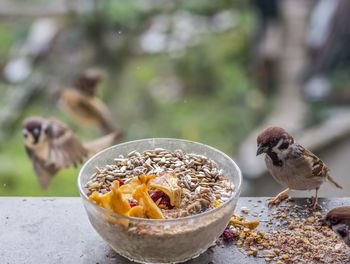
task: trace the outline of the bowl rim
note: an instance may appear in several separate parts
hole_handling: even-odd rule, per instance
[[[95,208],[100,211],[114,217],[121,218],[132,221],[155,223],[170,223],[190,220],[198,218],[215,213],[216,212],[227,206],[230,202],[236,198],[238,199],[241,191],[242,181],[242,174],[240,169],[233,159],[223,152],[215,148],[205,144],[189,140],[173,138],[144,138],[125,142],[111,146],[100,151],[95,154],[86,161],[81,168],[78,175],[77,180],[78,189],[81,197]],[[105,208],[98,205],[90,200],[84,190],[84,187],[80,184],[83,172],[89,163],[96,158],[96,157],[117,147],[134,143],[149,141],[151,140],[178,141],[204,146],[222,155],[230,161],[235,168],[237,172],[238,182],[235,186],[230,198],[219,206],[201,213],[193,215],[183,217],[167,219],[152,219],[135,217],[127,216],[111,211]]]

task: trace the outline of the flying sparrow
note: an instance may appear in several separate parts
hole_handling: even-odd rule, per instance
[[[257,143],[258,147],[257,152],[257,156],[265,152],[265,162],[268,170],[275,180],[286,189],[273,198],[268,199],[270,204],[278,204],[283,200],[287,198],[287,194],[290,189],[299,190],[309,190],[316,189],[316,194],[311,206],[316,209],[318,197],[318,190],[323,182],[328,181],[338,188],[342,188],[330,175],[327,167],[317,156],[294,141],[293,137],[282,128],[278,127],[269,127],[260,134],[257,139]]]
[[[63,123],[57,119],[53,118],[33,117],[23,120],[22,131],[25,148],[28,155],[31,160],[34,169],[38,177],[39,182],[43,188],[46,188],[52,178],[59,170],[72,166],[76,166],[88,157],[94,154],[100,150],[109,146],[119,139],[119,134],[114,132],[103,137],[87,143],[82,143],[76,135]]]
[[[59,92],[59,94],[62,104],[69,113],[80,121],[88,124],[100,126],[104,133],[106,134],[117,131],[120,133],[122,132],[115,126],[111,113],[107,107],[96,95],[97,86],[103,76],[101,72],[90,68],[78,76],[73,83],[72,87],[65,88]]]
[[[350,232],[349,234],[350,226],[350,206],[345,206],[341,207],[335,208],[329,211],[326,216],[322,221],[325,224],[329,227],[343,239],[346,244],[350,247]]]

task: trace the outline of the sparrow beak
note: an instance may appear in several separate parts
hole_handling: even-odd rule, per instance
[[[267,147],[266,147],[259,145],[258,146],[258,147],[256,155],[257,156],[261,154],[266,152],[267,151]]]
[[[325,217],[321,218],[317,221],[322,225],[327,225],[328,227],[328,224],[325,218]]]
[[[330,224],[329,220],[326,219],[326,217],[322,217],[324,218],[320,218],[318,221],[321,225],[326,226],[330,228],[331,228],[331,224]]]

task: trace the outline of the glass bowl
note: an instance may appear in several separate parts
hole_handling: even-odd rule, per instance
[[[203,144],[185,140],[160,138],[133,141],[117,145],[106,149],[98,153],[88,160],[81,169],[78,178],[78,187],[89,219],[93,227],[106,242],[119,254],[131,260],[142,263],[179,263],[196,257],[207,250],[217,239],[222,233],[227,225],[234,210],[241,191],[242,176],[239,168],[233,160],[221,151]],[[215,208],[199,214],[181,218],[160,220],[129,217],[118,214],[101,207],[88,199],[85,186],[92,174],[96,171],[96,167],[102,167],[109,164],[113,164],[115,159],[121,154],[125,156],[130,152],[134,150],[141,152],[156,148],[162,148],[172,151],[180,149],[187,153],[203,155],[215,161],[224,174],[235,186],[231,197],[221,205]]]

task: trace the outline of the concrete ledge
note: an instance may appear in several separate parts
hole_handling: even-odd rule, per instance
[[[93,229],[89,222],[80,199],[76,197],[62,197],[58,198],[52,197],[0,197],[0,257],[1,263],[76,263],[90,263],[94,264],[113,263],[121,264],[132,263],[116,254],[111,249],[98,235]],[[213,247],[199,257],[189,262],[193,264],[202,264],[213,263],[217,264],[238,263],[264,263],[263,259],[259,259],[246,256],[233,245]],[[243,206],[250,208],[251,212],[255,211],[260,214],[260,219],[266,218],[267,214],[275,209],[267,209],[265,198],[240,198],[236,212]],[[350,204],[350,198],[335,198],[331,199],[319,199],[324,210],[343,205]],[[307,199],[296,199],[297,204],[309,203]]]

